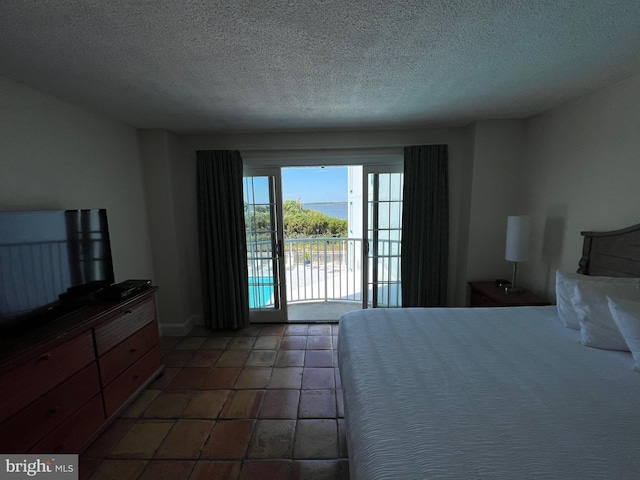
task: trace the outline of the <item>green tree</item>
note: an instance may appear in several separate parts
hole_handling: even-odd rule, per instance
[[[304,208],[301,202],[294,200],[286,200],[283,205],[284,234],[286,238],[317,238],[328,237],[343,238],[347,236],[348,226],[347,220],[331,217],[321,212]],[[247,232],[253,232],[251,241],[269,240],[269,233],[272,229],[269,207],[265,206],[250,206],[245,203],[245,220]]]
[[[269,206],[249,206],[246,202],[244,206],[245,220],[245,227],[247,232],[252,232],[250,241],[258,241],[269,240],[270,236],[269,232],[272,230],[270,218]]]
[[[303,207],[301,202],[296,200],[286,200],[283,204],[283,209],[285,218],[288,214],[290,215],[294,215],[303,211]]]
[[[331,237],[346,237],[348,223],[346,219],[340,219],[329,216],[321,212],[315,210],[305,209],[299,201],[289,200],[283,204],[285,237],[290,238],[308,238]]]

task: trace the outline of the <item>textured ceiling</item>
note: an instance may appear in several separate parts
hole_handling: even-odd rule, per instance
[[[230,131],[368,129],[460,125],[479,119],[527,117],[640,71],[640,0],[449,0],[253,0],[207,1],[189,0],[0,0],[0,74],[65,100],[141,128],[164,128],[179,132]]]

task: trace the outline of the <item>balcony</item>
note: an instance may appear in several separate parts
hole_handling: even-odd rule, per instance
[[[351,238],[305,238],[286,240],[283,245],[284,271],[288,316],[290,321],[338,320],[345,312],[362,308],[364,291],[367,307],[401,307],[400,240],[380,239],[376,242],[377,250],[367,256],[369,282],[362,289],[362,240]],[[250,306],[254,309],[273,309],[275,305],[273,263],[271,242],[256,242],[248,244]]]
[[[358,239],[315,238],[305,239],[286,240],[284,248],[288,316],[290,321],[319,320],[338,320],[344,313],[362,308],[361,267],[361,249],[362,241]]]
[[[362,240],[346,238],[304,238],[285,240],[283,254],[285,267],[284,271],[289,321],[316,320],[335,320],[348,311],[360,309],[362,305],[362,272],[361,267],[362,249]],[[248,245],[250,296],[251,308],[274,308],[274,288],[270,284],[273,277],[272,261],[267,261],[270,257],[270,242],[257,242]]]

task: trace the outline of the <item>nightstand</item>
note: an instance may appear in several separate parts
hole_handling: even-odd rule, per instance
[[[467,282],[471,288],[471,294],[470,307],[506,307],[529,306],[540,306],[549,305],[549,302],[528,292],[518,293],[509,293],[505,292],[504,287],[497,287],[493,281],[483,281],[479,282]]]

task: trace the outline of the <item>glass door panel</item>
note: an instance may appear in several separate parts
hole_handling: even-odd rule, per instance
[[[372,308],[381,307],[401,307],[401,276],[400,265],[403,173],[388,168],[367,173],[367,242],[368,246],[366,282],[367,286],[367,306]]]
[[[282,206],[280,200],[280,169],[245,169],[245,175],[243,179],[243,188],[246,230],[248,280],[251,322],[286,322],[286,303],[283,279],[282,232]]]

